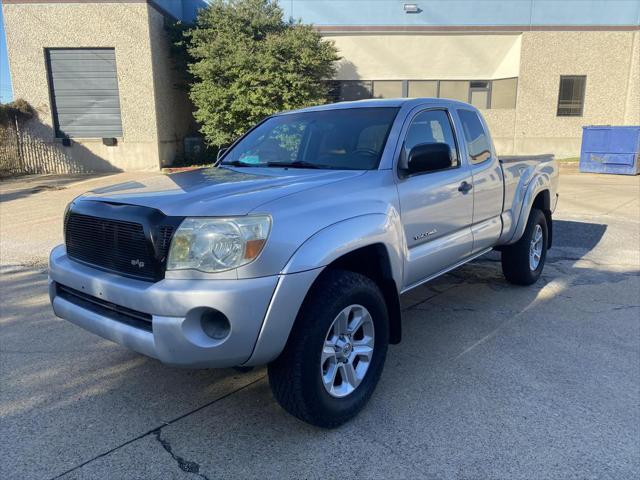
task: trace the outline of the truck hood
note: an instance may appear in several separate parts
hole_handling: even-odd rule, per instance
[[[128,204],[155,208],[170,216],[222,216],[245,215],[263,204],[279,198],[313,188],[362,175],[364,171],[324,170],[269,168],[206,168],[167,175],[159,175],[140,182],[134,181],[92,190],[83,195],[82,199],[102,201],[111,203]]]

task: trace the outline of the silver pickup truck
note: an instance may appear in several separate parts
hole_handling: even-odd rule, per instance
[[[253,127],[220,156],[217,166],[98,189],[76,198],[65,211],[65,245],[57,246],[50,254],[50,296],[55,314],[101,336],[168,364],[199,368],[266,365],[274,396],[286,411],[311,424],[332,428],[354,417],[371,396],[383,370],[388,344],[401,342],[400,295],[493,249],[501,251],[503,274],[512,284],[529,285],[539,279],[552,238],[552,214],[557,202],[558,167],[551,156],[498,158],[482,115],[468,104],[440,99],[402,99],[339,103],[273,115]]]

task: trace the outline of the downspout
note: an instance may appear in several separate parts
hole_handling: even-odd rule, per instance
[[[637,60],[640,55],[637,48],[640,43],[640,32],[637,30],[631,34],[631,47],[630,49],[631,53],[629,61],[629,65],[627,82],[625,100],[622,122],[624,124],[635,125],[634,120],[640,120],[640,118],[636,119],[628,118],[631,101],[633,79],[634,69],[640,69],[640,62]],[[639,18],[640,16],[640,7],[639,9]]]

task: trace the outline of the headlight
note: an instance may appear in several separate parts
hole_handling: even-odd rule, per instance
[[[254,260],[260,253],[267,239],[271,223],[270,216],[248,216],[232,218],[209,218],[193,217],[184,219],[172,239],[166,270],[174,270],[193,269],[205,272],[217,272],[237,268]]]

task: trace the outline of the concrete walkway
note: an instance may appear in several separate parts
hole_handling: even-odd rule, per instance
[[[49,175],[43,176],[37,175],[0,180],[0,266],[5,269],[20,266],[46,266],[47,252],[63,241],[62,234],[63,217],[65,206],[77,196],[91,189],[113,184],[146,178],[161,174],[157,172],[134,172],[103,175]]]

